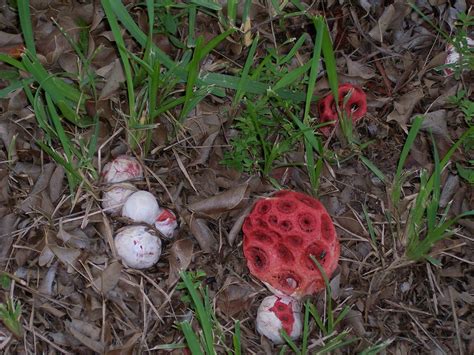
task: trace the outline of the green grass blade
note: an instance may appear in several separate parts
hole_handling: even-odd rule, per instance
[[[377,246],[376,239],[375,231],[371,220],[367,210],[367,207],[364,203],[362,206],[365,219],[366,219],[369,233],[372,242],[372,246],[376,249]]]
[[[117,18],[137,42],[144,47],[146,46],[147,36],[141,30],[133,20],[122,2],[118,1],[113,1],[109,3]],[[215,85],[222,88],[235,90],[239,87],[240,78],[234,76],[216,73],[205,73],[198,82],[200,86],[204,84],[209,85]],[[247,92],[257,94],[266,94],[268,88],[268,84],[250,80],[243,86]],[[153,50],[155,51],[157,58],[166,68],[171,69],[177,66],[175,62],[159,48],[153,44]],[[294,92],[287,90],[277,90],[277,94],[284,99],[288,99],[297,102],[301,102],[305,100],[305,94],[300,92]],[[184,82],[188,76],[184,69],[178,69],[176,72],[177,77]]]
[[[210,316],[207,312],[201,297],[198,293],[193,284],[190,278],[186,272],[180,272],[180,275],[190,295],[196,310],[197,315],[199,319],[204,335],[205,342],[207,347],[210,354],[211,355],[215,354],[215,350],[213,348],[213,341],[212,326]]]
[[[201,355],[202,353],[200,343],[198,338],[194,332],[189,322],[185,321],[187,322],[184,322],[180,323],[180,327],[184,335],[189,349],[193,355]]]
[[[31,22],[30,7],[30,0],[22,0],[17,2],[18,10],[19,21],[20,19],[21,32],[25,41],[26,48],[34,55],[36,56],[36,52],[34,40],[33,30]]]
[[[101,0],[102,5],[110,27],[112,31],[115,40],[117,44],[118,49],[124,70],[126,80],[128,99],[129,108],[130,112],[130,117],[132,120],[132,122],[136,122],[135,92],[133,82],[132,71],[129,60],[127,52],[125,43],[118,23],[117,18],[114,13],[112,3],[117,3],[116,1],[106,0]]]
[[[393,206],[397,207],[400,200],[401,190],[402,186],[402,174],[404,165],[412,146],[421,127],[423,120],[423,116],[417,116],[414,120],[411,127],[406,140],[399,159],[397,168],[393,184],[391,196]]]
[[[211,0],[191,0],[190,2],[197,5],[210,10],[218,11],[222,9],[222,6],[217,2],[215,2]]]
[[[5,54],[0,53],[0,62],[3,62],[8,64],[20,70],[26,71],[25,70],[24,65],[19,61]]]
[[[297,52],[302,46],[307,38],[309,37],[307,33],[303,33],[295,43],[294,45],[288,53],[288,54],[283,57],[278,64],[283,65],[292,60],[294,56],[295,56]]]
[[[298,355],[302,355],[301,351],[300,351],[295,343],[286,332],[284,329],[281,329],[280,333],[281,337],[285,340],[288,345],[293,351],[294,353]]]
[[[293,83],[299,78],[310,68],[312,62],[308,62],[302,66],[295,69],[291,71],[286,74],[274,85],[272,89],[273,91],[278,92],[278,90],[282,89],[288,86]]]
[[[303,329],[302,338],[302,342],[301,353],[303,354],[307,354],[308,341],[309,335],[309,318],[310,310],[309,312],[310,304],[309,299],[307,299],[304,306],[305,310],[304,315]]]
[[[309,124],[310,116],[310,108],[314,93],[315,83],[316,85],[316,79],[319,72],[319,66],[321,55],[321,51],[323,39],[323,26],[326,24],[322,21],[315,21],[314,24],[316,31],[315,46],[313,50],[313,54],[312,58],[310,62],[311,67],[310,71],[310,75],[307,89],[305,106],[303,122],[307,125]]]
[[[233,339],[234,353],[236,355],[240,355],[242,354],[241,343],[241,336],[240,321],[236,321],[234,329]]]
[[[433,181],[433,191],[431,200],[427,207],[427,217],[428,231],[433,230],[436,224],[437,213],[439,208],[439,203],[441,191],[441,169],[438,151],[436,145],[433,135],[431,133],[431,136],[433,147],[434,164]]]
[[[321,26],[323,34],[322,43],[322,52],[326,69],[328,80],[329,85],[335,101],[337,108],[338,106],[338,86],[337,69],[335,57],[332,42],[328,28],[324,18],[322,16],[318,16],[315,20],[317,26]],[[320,22],[323,25],[319,25]]]
[[[255,37],[249,50],[247,58],[243,68],[239,84],[236,91],[233,101],[232,106],[235,107],[239,103],[246,92],[244,88],[245,83],[247,82],[250,69],[254,61],[254,57],[256,50],[258,42],[258,37]]]
[[[196,45],[195,34],[196,19],[197,11],[197,6],[193,5],[189,5],[191,6],[188,6],[188,34],[187,45],[190,49]]]
[[[362,155],[361,154],[360,158],[363,163],[384,183],[386,182],[386,178],[382,171],[378,169],[379,168],[366,157]]]

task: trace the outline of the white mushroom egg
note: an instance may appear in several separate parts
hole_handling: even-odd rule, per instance
[[[161,241],[157,235],[150,229],[144,226],[128,226],[119,231],[114,240],[116,251],[126,266],[137,269],[143,269],[151,267],[158,262],[161,254]]]
[[[300,303],[296,300],[287,296],[277,296],[273,295],[265,298],[262,302],[257,311],[256,326],[257,331],[262,335],[266,337],[275,344],[280,344],[284,343],[284,339],[282,338],[280,333],[283,328],[293,341],[294,340],[300,337],[302,330],[301,307]]]
[[[178,225],[177,221],[176,216],[171,210],[167,209],[161,209],[160,212],[155,221],[155,228],[163,234],[166,238],[170,238],[173,236],[174,232]]]
[[[118,215],[121,211],[124,204],[130,195],[137,191],[137,189],[134,185],[127,183],[122,183],[120,184],[114,185],[104,191],[102,201],[102,207],[106,213],[113,215]]]
[[[147,223],[151,225],[155,223],[156,219],[159,214],[160,210],[158,203],[154,195],[149,192],[140,190],[130,195],[123,206],[122,211],[122,216],[130,219],[136,222],[143,222]]]
[[[121,155],[116,158],[110,162],[105,165],[102,171],[102,176],[105,183],[116,183],[130,180],[139,179],[143,178],[143,171],[142,167],[136,159],[132,157],[125,155]]]

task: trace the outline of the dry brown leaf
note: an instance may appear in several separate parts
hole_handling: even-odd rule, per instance
[[[384,11],[378,20],[376,25],[372,29],[369,33],[369,36],[378,41],[383,43],[383,37],[386,31],[394,19],[395,15],[395,7],[392,5],[388,5],[384,10]]]
[[[421,130],[429,133],[430,131],[435,135],[444,137],[449,139],[449,135],[447,125],[447,110],[439,110],[430,112],[424,114],[424,119],[422,123]],[[412,121],[416,116],[411,119]]]
[[[84,233],[81,229],[77,228],[69,232],[64,229],[62,220],[59,225],[59,231],[57,237],[61,240],[66,244],[74,248],[85,249],[89,247],[90,243],[89,237]]]
[[[102,216],[102,220],[98,225],[98,230],[101,235],[107,242],[114,258],[118,257],[117,256],[113,236],[114,231],[107,216],[104,213]]]
[[[227,285],[223,291],[219,293],[217,300],[217,305],[219,308],[219,310],[227,316],[232,317],[238,314],[238,313],[247,311],[250,308],[252,301],[251,295],[253,294],[253,290],[249,288],[246,284],[242,284],[242,282]]]
[[[49,183],[54,170],[56,165],[52,163],[48,163],[43,166],[43,170],[41,174],[37,180],[32,190],[29,195],[20,205],[20,209],[24,212],[29,212],[34,209],[41,207],[42,199],[41,193],[47,188],[49,187]]]
[[[208,159],[215,140],[219,133],[219,131],[210,134],[209,135],[202,144],[202,149],[200,149],[200,153],[198,159],[197,159],[192,163],[188,165],[191,167],[206,163]]]
[[[188,205],[188,209],[196,213],[211,215],[226,212],[234,209],[238,207],[242,202],[246,196],[248,192],[248,184],[243,184],[219,194],[203,200]]]
[[[46,274],[43,278],[38,288],[38,291],[43,294],[49,295],[49,296],[53,295],[53,289],[52,289],[54,281],[56,276],[57,268],[57,263],[53,264],[55,265],[50,266]]]
[[[198,242],[202,250],[206,253],[210,253],[214,245],[216,245],[216,240],[213,235],[212,232],[207,225],[207,222],[203,219],[195,218],[194,216],[187,214],[183,218],[188,225],[191,233]]]
[[[133,353],[133,349],[135,345],[142,335],[141,333],[136,333],[130,337],[125,343],[125,344],[119,347],[113,349],[106,352],[106,355],[132,355]]]
[[[246,208],[242,210],[238,217],[236,219],[230,231],[227,236],[227,240],[231,247],[234,243],[238,235],[240,234],[242,225],[243,225],[245,219],[250,212],[252,208],[253,204],[249,204]]]
[[[67,330],[79,341],[84,345],[97,353],[102,354],[105,350],[105,344],[97,340],[100,338],[100,328],[88,323],[75,319],[70,322],[65,322]]]
[[[55,254],[52,251],[49,247],[49,246],[46,245],[41,252],[39,256],[38,262],[39,266],[44,266],[50,263],[53,259]]]
[[[366,65],[359,62],[353,61],[352,61],[349,56],[345,56],[347,65],[348,75],[352,77],[359,77],[363,79],[370,79],[374,77],[376,75],[374,70]]]
[[[181,239],[174,242],[169,251],[170,254],[168,258],[169,262],[169,276],[166,282],[169,288],[179,279],[179,272],[187,269],[192,260],[193,252],[193,242],[188,239]]]
[[[105,79],[106,83],[102,90],[100,95],[99,100],[106,99],[108,98],[118,90],[121,84],[125,81],[125,77],[121,63],[120,59],[116,58],[113,62],[106,66],[108,70],[104,71],[98,70],[98,75],[102,75]]]
[[[454,195],[459,188],[459,176],[457,175],[450,174],[447,179],[443,187],[443,189],[440,197],[439,206],[442,208],[446,207],[448,204],[452,199]]]
[[[407,123],[412,114],[413,110],[415,106],[424,96],[423,90],[420,87],[414,90],[403,95],[398,101],[394,103],[394,109],[387,117],[387,122],[396,121],[405,132],[408,133],[407,127]]]
[[[92,285],[96,290],[102,294],[106,294],[116,286],[120,278],[122,269],[122,264],[117,261],[113,261],[110,265],[108,265],[94,281]]]
[[[68,273],[69,273],[73,272],[76,261],[80,255],[81,253],[79,250],[70,248],[66,248],[60,247],[56,245],[50,245],[50,249],[59,260],[66,265],[67,265],[67,269]]]
[[[65,176],[65,172],[63,167],[61,165],[57,165],[57,166],[52,175],[49,184],[49,194],[50,198],[53,203],[57,201],[61,195],[64,187],[63,185],[63,181]]]
[[[2,31],[0,31],[0,47],[8,46],[22,43],[22,38],[21,34],[12,34]]]
[[[0,218],[0,265],[3,265],[6,261],[7,258],[10,251],[10,248],[14,240],[11,234],[15,229],[19,220],[15,214],[8,214]]]
[[[361,336],[362,337],[366,335],[366,332],[363,319],[362,314],[361,312],[353,309],[351,309],[347,314],[344,320],[344,322],[347,326],[352,328],[357,336]]]

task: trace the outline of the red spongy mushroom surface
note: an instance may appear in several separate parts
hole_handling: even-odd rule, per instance
[[[307,195],[297,192],[284,190],[278,192],[271,197],[258,200],[243,225],[244,238],[243,243],[243,249],[250,272],[256,277],[265,283],[275,292],[298,298],[320,291],[325,287],[322,275],[309,256],[313,255],[323,267],[329,278],[337,267],[339,256],[339,246],[334,225],[324,206],[317,200]]]
[[[350,97],[343,108],[347,116],[351,118],[354,124],[367,113],[367,104],[366,95],[360,87],[348,83],[340,85],[338,89],[338,101],[341,108],[344,103],[344,99],[348,93],[352,90],[352,93]],[[319,101],[318,105],[319,117],[320,122],[323,123],[333,121],[338,121],[338,117],[334,97],[331,93]],[[323,127],[319,129],[325,136],[329,136],[332,128],[335,124],[335,123]]]

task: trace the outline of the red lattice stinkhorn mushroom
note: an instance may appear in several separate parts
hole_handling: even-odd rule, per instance
[[[319,201],[307,195],[291,191],[279,191],[271,197],[258,200],[243,225],[244,238],[243,243],[243,250],[251,273],[267,285],[270,290],[277,295],[286,295],[298,298],[314,293],[325,288],[324,280],[317,266],[309,256],[314,256],[324,269],[329,278],[337,267],[340,249],[334,225],[327,211]]]
[[[262,302],[257,311],[256,326],[257,331],[271,340],[273,343],[278,344],[284,343],[284,341],[280,334],[282,329],[294,340],[300,337],[302,331],[301,306],[298,301],[286,296],[278,297],[273,295],[265,298]]]
[[[360,87],[350,84],[344,84],[339,86],[338,91],[339,96],[338,100],[341,110],[346,96],[352,91],[351,95],[345,104],[344,110],[348,118],[351,118],[354,124],[367,113],[367,106],[366,95]],[[338,122],[338,116],[333,95],[331,93],[319,101],[318,106],[320,123],[334,121]],[[332,128],[336,125],[335,123],[325,126],[319,129],[326,137],[330,135]]]

